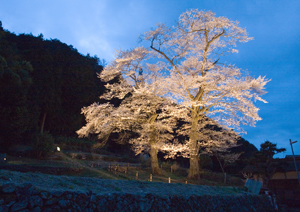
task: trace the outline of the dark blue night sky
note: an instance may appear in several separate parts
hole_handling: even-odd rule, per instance
[[[232,0],[209,0],[205,1],[195,0],[125,0],[62,0],[43,1],[37,0],[10,0],[8,1],[0,1],[0,18],[3,28],[15,33],[31,33],[36,36],[42,33],[45,39],[56,38],[63,42],[74,46],[81,54],[97,55],[100,59],[104,59],[108,62],[113,58],[115,49],[129,49],[141,45],[137,43],[139,35],[153,27],[157,22],[169,25],[174,25],[180,14],[189,9],[196,8],[200,10],[211,10],[218,16],[225,16],[230,19],[239,21],[241,27],[246,27],[250,37],[255,37],[252,41],[238,46],[239,53],[225,57],[223,60],[238,67],[249,71],[252,76],[265,76],[272,81],[266,85],[267,94],[263,97],[270,103],[266,104],[260,102],[256,104],[260,109],[259,114],[263,120],[258,122],[256,127],[244,127],[248,134],[242,136],[257,147],[266,140],[277,143],[278,147],[284,147],[288,150],[277,157],[281,157],[291,154],[289,139],[299,140],[294,146],[295,154],[300,155],[300,73],[300,0],[246,0],[242,1]]]

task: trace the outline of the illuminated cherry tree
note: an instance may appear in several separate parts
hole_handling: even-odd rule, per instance
[[[105,68],[99,76],[104,81],[108,82],[116,77],[120,77],[120,83],[108,84],[105,86],[109,91],[100,97],[107,100],[118,98],[122,100],[120,106],[116,107],[109,103],[102,104],[96,103],[82,109],[82,113],[85,115],[87,124],[79,130],[77,132],[80,137],[87,136],[91,133],[96,134],[105,143],[112,132],[132,131],[139,135],[138,137],[129,139],[129,143],[131,143],[136,154],[144,152],[150,153],[152,173],[160,174],[161,170],[159,168],[157,154],[162,147],[173,139],[172,131],[176,124],[176,119],[182,117],[186,108],[173,103],[165,98],[161,97],[162,91],[159,85],[159,79],[163,77],[159,72],[161,67],[159,64],[147,64],[146,62],[151,56],[150,52],[143,48],[139,47],[132,50],[126,51],[119,51],[115,60]]]
[[[242,42],[246,42],[252,39],[247,34],[246,30],[238,26],[238,22],[231,21],[225,17],[216,17],[214,13],[195,10],[189,10],[181,15],[177,25],[172,27],[168,27],[163,24],[158,24],[156,28],[145,33],[144,40],[150,42],[150,47],[156,54],[164,70],[168,70],[170,74],[165,76],[164,80],[161,84],[164,88],[164,96],[184,106],[190,110],[190,115],[185,117],[189,125],[184,130],[188,132],[189,136],[188,144],[190,161],[189,177],[199,177],[199,166],[198,161],[201,136],[198,131],[201,129],[201,120],[206,116],[218,121],[219,124],[237,129],[242,125],[255,125],[256,121],[261,120],[258,114],[258,109],[252,102],[257,101],[267,102],[260,97],[265,93],[264,87],[268,81],[263,77],[253,78],[244,71],[232,65],[228,65],[220,63],[221,57],[231,53],[237,53],[236,44]]]
[[[208,117],[223,126],[241,131],[241,125],[248,125],[255,126],[256,121],[261,120],[258,114],[258,109],[253,102],[257,100],[267,102],[260,97],[265,94],[264,87],[268,81],[265,77],[252,78],[244,71],[232,65],[227,65],[220,62],[222,56],[238,52],[235,47],[239,43],[251,40],[247,35],[246,30],[238,26],[238,22],[234,22],[224,17],[216,17],[214,13],[195,10],[190,10],[180,15],[177,26],[169,27],[159,23],[156,28],[145,33],[143,40],[150,43],[150,49],[140,47],[126,51],[118,51],[115,60],[108,65],[99,76],[104,81],[108,82],[116,77],[120,77],[120,83],[105,85],[109,91],[101,97],[108,100],[118,98],[123,100],[120,106],[116,108],[110,104],[94,104],[81,110],[86,117],[87,124],[77,132],[80,136],[86,136],[90,133],[99,134],[100,138],[107,137],[111,132],[132,131],[138,133],[139,137],[130,140],[137,154],[143,151],[149,151],[151,158],[152,172],[160,173],[157,160],[157,151],[168,151],[168,157],[173,157],[179,153],[190,158],[190,166],[188,178],[199,177],[199,155],[203,150],[207,151],[217,145],[224,150],[228,147],[218,139],[211,139],[213,132],[207,133],[205,128],[207,124],[204,120]],[[187,122],[175,132],[185,136],[189,139],[184,143],[174,141],[170,142],[173,138],[172,133],[178,118]]]

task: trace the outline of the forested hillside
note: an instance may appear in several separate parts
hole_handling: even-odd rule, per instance
[[[104,68],[97,57],[85,56],[79,53],[76,49],[69,45],[63,43],[56,39],[45,40],[42,35],[36,37],[30,34],[23,34],[17,35],[1,28],[0,29],[0,90],[0,142],[1,148],[6,148],[15,144],[28,144],[32,138],[34,134],[46,131],[53,135],[76,136],[75,131],[79,129],[84,123],[84,117],[80,114],[81,108],[99,100],[99,96],[104,92],[104,84],[97,78],[97,74]]]

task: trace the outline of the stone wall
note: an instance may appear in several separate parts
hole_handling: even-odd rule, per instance
[[[96,194],[91,192],[85,193],[66,191],[49,191],[39,190],[30,183],[26,183],[19,186],[12,183],[8,183],[0,186],[0,212],[13,211],[18,211],[23,212],[30,211],[37,212],[41,211],[45,212],[58,211],[110,211],[124,211],[128,212],[133,211],[137,212],[140,211],[182,211],[186,212],[191,211],[203,211],[207,212],[212,211],[236,211],[264,211],[266,212],[274,210],[266,196],[250,195],[245,195],[211,196],[207,195],[197,196],[170,196],[164,197],[152,194],[138,195],[122,193]]]

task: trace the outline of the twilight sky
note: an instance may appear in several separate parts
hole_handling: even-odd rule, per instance
[[[147,31],[157,23],[164,23],[170,26],[174,25],[180,14],[189,9],[196,8],[200,10],[211,10],[218,16],[225,16],[231,20],[240,22],[240,26],[247,29],[249,36],[255,39],[238,46],[239,53],[228,56],[222,60],[249,71],[252,76],[257,77],[262,74],[272,81],[266,85],[267,94],[262,97],[270,103],[266,104],[259,102],[255,103],[260,109],[259,114],[262,118],[255,127],[245,127],[247,134],[240,135],[259,148],[260,144],[267,140],[276,143],[278,147],[285,147],[287,151],[276,156],[281,157],[292,154],[288,139],[298,140],[299,142],[293,145],[295,154],[300,155],[300,75],[300,0],[294,0],[180,0],[53,0],[49,1],[35,0],[0,0],[0,21],[2,21],[3,28],[16,34],[25,33],[32,33],[35,37],[42,33],[45,39],[57,39],[64,43],[71,45],[84,55],[88,53],[110,62],[113,58],[116,49],[129,49],[143,44],[138,43],[138,36]]]

